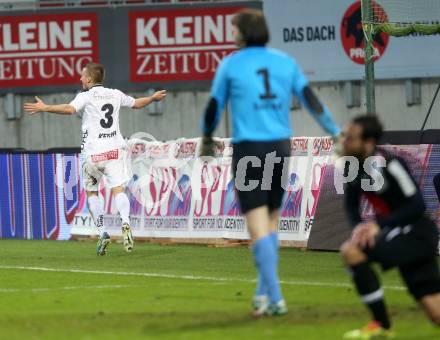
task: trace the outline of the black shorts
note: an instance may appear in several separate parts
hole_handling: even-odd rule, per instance
[[[413,296],[418,299],[424,296],[440,292],[440,277],[437,256],[439,237],[437,226],[431,219],[424,217],[418,221],[405,227],[387,228],[383,229],[376,238],[375,246],[371,249],[364,249],[370,261],[381,263],[384,271],[394,267],[398,267],[402,277]]]
[[[278,209],[281,205],[284,193],[285,186],[283,182],[287,176],[283,176],[283,169],[285,158],[290,156],[290,140],[280,140],[282,141],[260,142],[242,142],[233,144],[232,169],[233,175],[236,181],[235,186],[237,192],[242,213],[245,213],[250,210],[259,207],[267,205],[271,211]],[[277,163],[271,163],[269,160],[276,156],[281,159],[274,159]],[[247,158],[240,161],[243,157],[253,157],[254,167],[250,162],[251,158]],[[258,181],[258,185],[254,185],[255,181]],[[273,171],[271,165],[273,164]]]

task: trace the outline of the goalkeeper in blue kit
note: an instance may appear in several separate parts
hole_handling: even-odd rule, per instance
[[[253,252],[258,275],[257,289],[253,301],[253,316],[287,314],[287,308],[281,292],[277,271],[278,257],[278,240],[277,231],[279,216],[279,211],[286,186],[283,179],[282,172],[285,159],[290,156],[290,138],[292,134],[289,116],[292,95],[297,96],[323,129],[336,138],[340,133],[340,129],[335,123],[330,112],[316,97],[310,87],[306,78],[293,58],[279,51],[265,47],[270,37],[265,19],[261,11],[248,9],[239,12],[232,19],[234,37],[240,50],[225,58],[218,67],[212,86],[210,99],[201,122],[203,134],[201,149],[201,156],[213,155],[214,144],[212,134],[217,126],[224,108],[229,100],[231,106],[233,129],[232,142],[233,146],[232,169],[241,210],[245,217],[253,244]]]

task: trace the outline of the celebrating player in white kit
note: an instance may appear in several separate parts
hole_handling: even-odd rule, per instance
[[[89,63],[82,69],[81,82],[84,91],[78,94],[69,104],[47,105],[38,96],[35,103],[24,103],[24,110],[31,114],[39,112],[46,112],[60,114],[67,114],[82,113],[82,130],[83,134],[82,151],[86,159],[83,165],[84,186],[87,193],[89,209],[99,234],[97,249],[97,255],[105,255],[110,241],[110,236],[105,230],[103,223],[104,205],[98,194],[100,179],[104,176],[108,187],[112,189],[114,200],[122,221],[123,246],[126,251],[131,252],[133,248],[133,239],[131,231],[129,218],[130,206],[129,200],[125,192],[125,186],[130,179],[127,161],[126,143],[121,135],[119,127],[119,113],[120,107],[128,107],[136,109],[140,109],[153,102],[162,100],[166,95],[166,90],[155,92],[152,96],[135,99],[118,90],[103,87],[105,69],[101,64]]]

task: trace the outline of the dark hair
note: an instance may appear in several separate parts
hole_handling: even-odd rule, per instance
[[[254,9],[245,9],[238,12],[232,19],[232,24],[237,27],[242,37],[243,41],[247,47],[252,46],[265,46],[269,39],[269,32],[265,18],[262,11]]]
[[[85,65],[86,70],[88,74],[92,79],[95,84],[102,84],[104,80],[105,74],[105,70],[103,65],[98,63],[92,63],[92,62]]]
[[[372,138],[377,142],[381,138],[383,131],[383,127],[377,115],[369,114],[365,114],[355,117],[352,121],[352,123],[362,126],[362,139],[364,140]]]

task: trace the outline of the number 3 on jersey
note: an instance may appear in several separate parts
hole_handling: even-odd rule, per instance
[[[104,128],[110,128],[113,124],[113,118],[112,116],[114,109],[112,104],[106,104],[102,106],[101,111],[105,112],[105,118],[107,119],[101,119],[100,121],[100,125]]]

